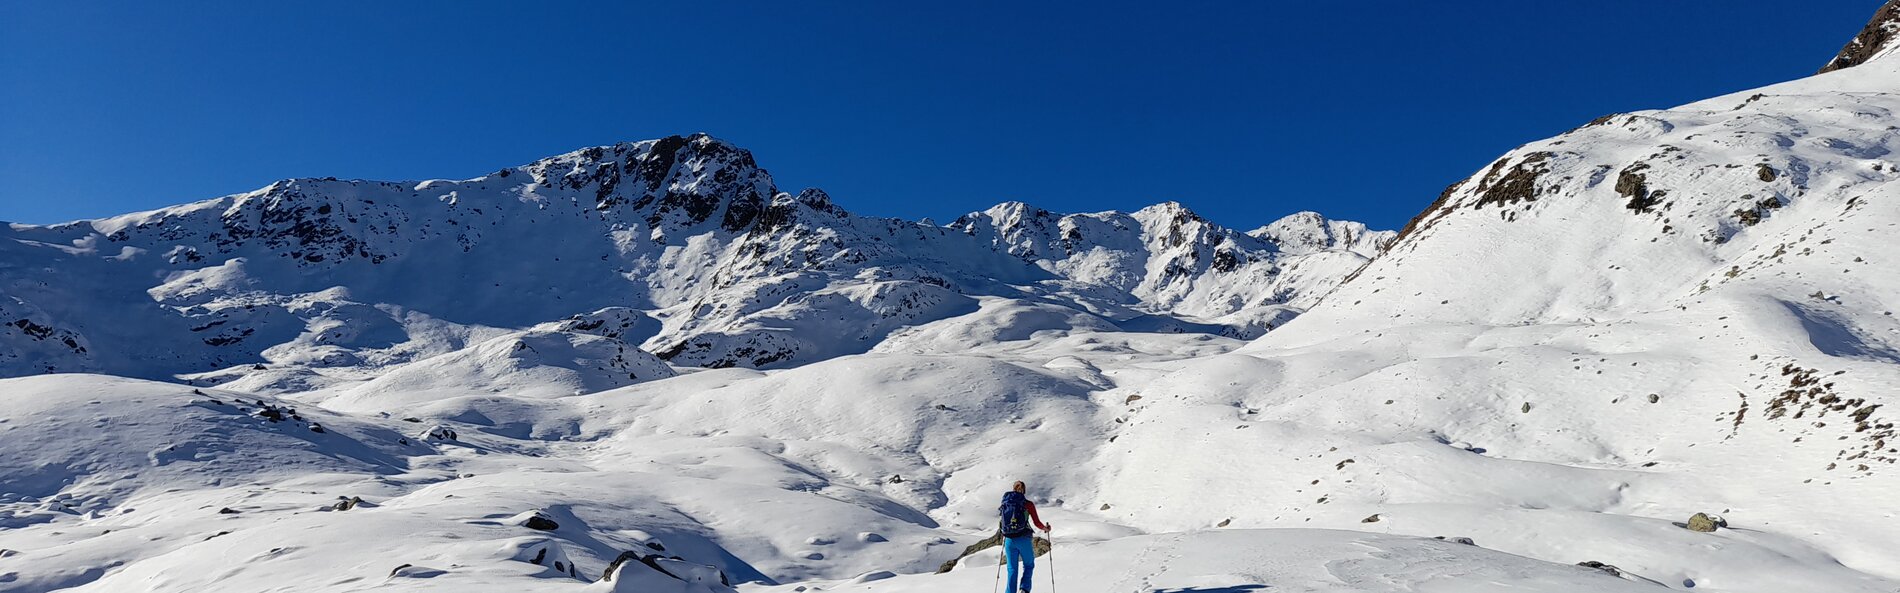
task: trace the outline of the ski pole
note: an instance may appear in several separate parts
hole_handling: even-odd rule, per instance
[[[1000,583],[1002,568],[1006,558],[1004,553],[1003,546],[997,546],[999,553],[998,561],[996,567],[996,575],[993,584],[993,593],[1000,593]]]
[[[1050,588],[1050,593],[1056,593],[1056,572],[1054,566],[1054,550],[1055,548],[1052,531],[1045,531],[1049,541],[1050,546],[1049,557],[1051,583]]]

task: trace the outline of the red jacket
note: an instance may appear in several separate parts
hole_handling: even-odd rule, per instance
[[[1050,528],[1040,520],[1034,503],[1025,499],[1024,503],[1028,514],[1037,528],[1047,532]]]

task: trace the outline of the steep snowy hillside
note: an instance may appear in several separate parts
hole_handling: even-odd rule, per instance
[[[1100,222],[1066,244],[1084,252],[1059,266],[1007,248],[1026,232],[1016,228],[946,227],[850,215],[817,189],[784,195],[747,152],[703,134],[587,149],[465,181],[383,182],[300,179],[233,196],[144,213],[44,227],[11,224],[0,232],[0,376],[82,371],[160,378],[189,373],[206,385],[243,379],[239,387],[287,392],[357,382],[391,367],[468,348],[506,332],[561,319],[632,314],[647,320],[634,335],[614,335],[681,366],[786,366],[871,350],[894,330],[976,312],[976,297],[996,297],[1068,307],[1138,331],[1205,331],[1251,338],[1309,305],[1364,260],[1366,246],[1351,243],[1283,258],[1272,241],[1226,231],[1173,203],[1129,215],[1106,213],[1065,218]],[[1210,319],[1265,304],[1284,305],[1265,317]],[[1324,234],[1330,221],[1303,218],[1280,223]]]
[[[1553,561],[1599,560],[1673,586],[1742,591],[1886,591],[1900,575],[1890,553],[1900,542],[1900,524],[1887,501],[1900,489],[1893,411],[1900,382],[1900,282],[1891,244],[1900,226],[1900,131],[1900,60],[1878,51],[1865,64],[1669,109],[1610,115],[1558,137],[1526,144],[1451,187],[1403,231],[1387,251],[1298,319],[1231,354],[1201,360],[1126,392],[1140,395],[1103,458],[1118,461],[1102,478],[1119,520],[1151,530],[1187,529],[1224,516],[1236,527],[1313,526],[1413,535],[1464,534],[1493,549]],[[1675,527],[1698,511],[1723,515],[1730,527],[1706,535]],[[1209,450],[1258,452],[1214,467],[1177,461]],[[1198,500],[1205,514],[1182,515],[1168,506],[1184,498]]]

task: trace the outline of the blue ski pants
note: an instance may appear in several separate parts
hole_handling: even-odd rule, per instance
[[[1007,593],[1027,593],[1031,590],[1032,576],[1035,565],[1035,555],[1032,534],[1013,538],[1004,538],[1003,546],[1007,571]],[[1020,579],[1018,569],[1019,562],[1021,566]]]

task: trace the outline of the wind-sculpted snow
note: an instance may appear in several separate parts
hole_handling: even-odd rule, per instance
[[[335,409],[373,411],[478,393],[495,393],[524,398],[552,397],[596,392],[644,381],[675,376],[676,372],[663,361],[620,340],[586,334],[529,331],[503,335],[460,350],[403,365],[327,400],[326,405]]]

